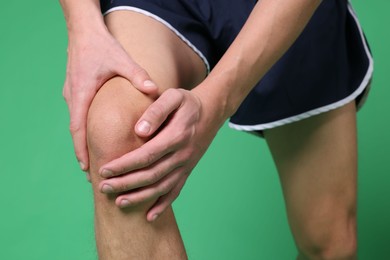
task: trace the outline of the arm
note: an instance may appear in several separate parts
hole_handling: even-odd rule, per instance
[[[131,200],[133,205],[147,199],[159,197],[158,201],[149,211],[147,218],[152,221],[166,209],[178,195],[187,177],[204,153],[225,120],[234,113],[252,88],[293,43],[305,26],[319,4],[320,0],[262,0],[257,4],[237,38],[207,78],[199,85],[191,91],[179,90],[171,90],[166,92],[148,108],[136,125],[136,133],[143,137],[152,136],[170,114],[170,120],[160,132],[140,148],[102,166],[100,172],[103,177],[113,177],[100,183],[112,185],[115,192],[124,192],[120,187],[128,187],[128,193],[120,195],[117,199],[117,205],[123,199]],[[199,111],[196,119],[187,117],[188,111]],[[172,138],[179,130],[186,137],[178,140]],[[131,175],[132,171],[143,169],[144,175]],[[118,179],[114,176],[129,173],[126,178]],[[168,178],[172,180],[169,186],[159,187],[166,183]],[[166,170],[162,170],[163,165],[171,165]],[[143,187],[143,193],[133,189]],[[178,177],[178,167],[182,178]]]
[[[277,1],[273,0],[263,0],[258,2],[243,28],[228,50],[204,82],[193,91],[200,94],[205,99],[209,99],[208,103],[217,104],[211,109],[214,111],[223,111],[221,116],[225,119],[229,118],[234,113],[253,87],[280,57],[285,53],[302,31],[321,1],[319,0],[281,0]]]
[[[124,50],[120,44],[114,39],[108,31],[104,23],[103,17],[100,11],[100,5],[98,0],[60,0],[66,20],[69,40],[68,47],[68,60],[65,84],[64,83],[63,94],[69,108],[70,114],[70,129],[73,139],[76,156],[83,170],[88,170],[89,166],[88,152],[86,142],[86,121],[88,110],[93,98],[101,86],[108,80],[117,75],[121,75],[129,80],[140,90],[148,94],[155,94],[157,89],[146,72],[133,61]]]

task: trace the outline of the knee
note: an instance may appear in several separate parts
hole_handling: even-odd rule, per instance
[[[143,140],[137,137],[134,133],[134,126],[136,122],[145,110],[148,105],[152,102],[149,98],[135,89],[130,82],[122,78],[117,77],[110,80],[98,91],[89,109],[87,123],[87,136],[89,155],[90,153],[91,164],[96,163],[101,164],[118,157],[142,144]]]
[[[300,254],[303,259],[355,259],[356,257],[357,246],[356,229],[356,217],[354,213],[348,214],[338,214],[335,212],[330,212],[329,214],[320,220],[307,220],[307,222],[302,229],[296,240]]]

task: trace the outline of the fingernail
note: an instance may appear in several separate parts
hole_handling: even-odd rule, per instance
[[[150,133],[149,132],[151,128],[150,123],[147,123],[149,122],[143,120],[143,122],[142,120],[139,124],[138,122],[137,129],[138,131],[144,134]]]
[[[113,172],[109,170],[105,169],[101,172],[101,174],[100,175],[105,178],[112,177],[113,176]]]
[[[128,200],[125,199],[121,200],[120,205],[120,207],[122,207],[123,208],[128,206],[129,204],[130,206],[130,202]]]
[[[84,172],[86,169],[86,167],[84,163],[80,161],[79,162],[80,167]]]
[[[156,221],[159,216],[160,215],[156,214],[154,216],[153,214],[152,221],[152,222]]]
[[[146,80],[145,82],[144,80],[144,87],[151,88],[156,88],[157,87],[155,83],[154,82],[150,80]]]
[[[114,191],[113,187],[107,184],[104,184],[101,189],[102,192],[106,194],[113,193],[114,193]]]

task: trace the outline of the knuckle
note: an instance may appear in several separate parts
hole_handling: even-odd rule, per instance
[[[176,134],[175,138],[175,142],[180,145],[183,145],[181,144],[185,143],[185,135],[182,133],[180,132]]]
[[[183,151],[180,155],[178,159],[178,160],[180,163],[180,165],[184,165],[189,162],[189,161],[193,155],[192,151],[188,149],[187,149]]]
[[[176,100],[182,100],[183,96],[184,93],[183,93],[181,89],[177,89],[171,88],[166,91],[166,95],[167,95],[171,98],[169,99]]]
[[[70,131],[72,135],[80,131],[81,131],[81,127],[78,123],[72,122],[71,122],[69,126],[69,131]]]
[[[143,163],[141,163],[143,167],[144,166],[148,166],[150,165],[155,161],[156,155],[154,152],[148,152],[145,157],[145,159]]]
[[[121,192],[123,192],[129,190],[130,187],[129,187],[128,183],[122,182],[118,184],[117,185],[117,189]],[[114,186],[116,186],[115,184]]]
[[[162,104],[156,103],[151,106],[150,105],[149,112],[149,116],[152,118],[158,119],[159,118],[165,118],[165,110]]]
[[[121,165],[119,169],[118,167],[118,172],[112,174],[114,175],[114,176],[127,173],[132,170],[131,169],[128,165],[122,165],[122,167]]]
[[[72,97],[74,98],[75,102],[82,103],[83,103],[89,100],[91,95],[88,91],[83,89],[81,90],[75,89],[74,91],[72,88]]]
[[[189,128],[186,129],[181,132],[182,139],[187,141],[193,136],[193,132],[192,128],[187,129]]]
[[[150,185],[155,183],[156,182],[160,179],[160,175],[161,175],[158,171],[154,171],[152,172],[146,177],[145,182],[146,185]]]
[[[69,98],[67,94],[67,90],[66,92],[65,87],[62,92],[62,96],[66,102],[67,100],[68,102]]]
[[[157,170],[153,172],[153,179],[156,181],[160,180],[161,178],[164,174],[164,172],[160,170]]]
[[[134,63],[133,63],[131,67],[131,73],[133,76],[134,77],[145,77],[146,75],[146,71],[141,67]]]
[[[157,194],[158,196],[162,196],[166,194],[171,190],[171,186],[170,183],[167,182],[163,182],[163,184],[162,182],[157,190]]]
[[[168,88],[163,94],[164,95],[169,95],[170,96],[175,94],[173,93],[175,93],[177,89],[172,88]]]
[[[136,159],[132,165],[131,169],[128,165],[124,166],[121,168],[121,172],[127,172],[131,171],[135,169],[140,169],[149,166],[155,162],[155,159],[157,155],[153,152],[148,151],[140,155],[140,157]]]
[[[181,189],[175,189],[171,191],[172,197],[172,201],[171,201],[172,203],[174,199],[175,200],[178,196],[179,198],[180,192],[181,194]]]
[[[191,131],[190,131],[187,129],[178,129],[176,132],[176,136],[175,138],[176,142],[182,144],[187,143],[190,139],[192,135]]]

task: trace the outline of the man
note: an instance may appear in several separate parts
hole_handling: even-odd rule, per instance
[[[83,170],[89,170],[94,191],[96,236],[99,258],[104,259],[186,259],[186,255],[170,204],[178,195],[191,171],[204,153],[224,121],[232,116],[234,128],[260,132],[266,138],[279,171],[290,223],[299,252],[298,259],[354,259],[356,253],[356,105],[364,92],[372,72],[372,62],[359,28],[346,2],[330,0],[324,1],[301,37],[278,63],[274,65],[300,34],[321,2],[309,0],[279,1],[198,1],[194,6],[187,1],[156,3],[152,1],[100,1],[61,0],[69,31],[69,55],[64,94],[70,110],[71,122],[70,126],[77,156]],[[304,46],[305,37],[319,45],[324,39],[312,37],[306,31],[323,31],[320,25],[330,23],[325,28],[331,33],[346,21],[360,40],[359,48],[350,52],[363,61],[359,68],[347,66],[350,49],[344,49],[346,31],[336,31],[336,36],[329,38],[332,43],[339,39],[345,39],[335,48],[328,46],[323,49],[340,50],[342,54],[334,56],[337,62],[329,63],[330,55],[322,55],[309,60],[301,71],[318,66],[316,75],[299,89],[296,83],[292,93],[304,96],[289,100],[301,104],[309,96],[310,100],[302,106],[281,107],[286,87],[278,81],[286,78],[285,70],[289,71],[298,66],[296,57],[301,57],[306,52],[313,56],[307,49],[294,54],[294,49]],[[273,93],[277,96],[264,118],[272,117],[275,111],[292,114],[278,115],[268,123],[262,123],[256,106],[265,104],[273,95],[264,95],[262,91]],[[329,64],[336,72],[353,71],[353,82],[325,71]],[[211,35],[198,35],[210,17],[218,17],[217,21],[207,24]],[[306,78],[291,72],[287,81]],[[224,8],[235,11],[227,18],[222,16]],[[323,81],[324,73],[329,80],[318,86],[312,82]],[[100,11],[100,7],[107,13],[104,21]],[[208,37],[215,38],[215,42],[208,44]],[[307,91],[307,86],[313,88],[315,92]],[[217,49],[213,49],[214,44],[220,44]],[[256,121],[248,126],[247,121]],[[195,21],[184,22],[195,17]],[[234,26],[230,31],[230,20]],[[188,31],[182,28],[195,28]]]

